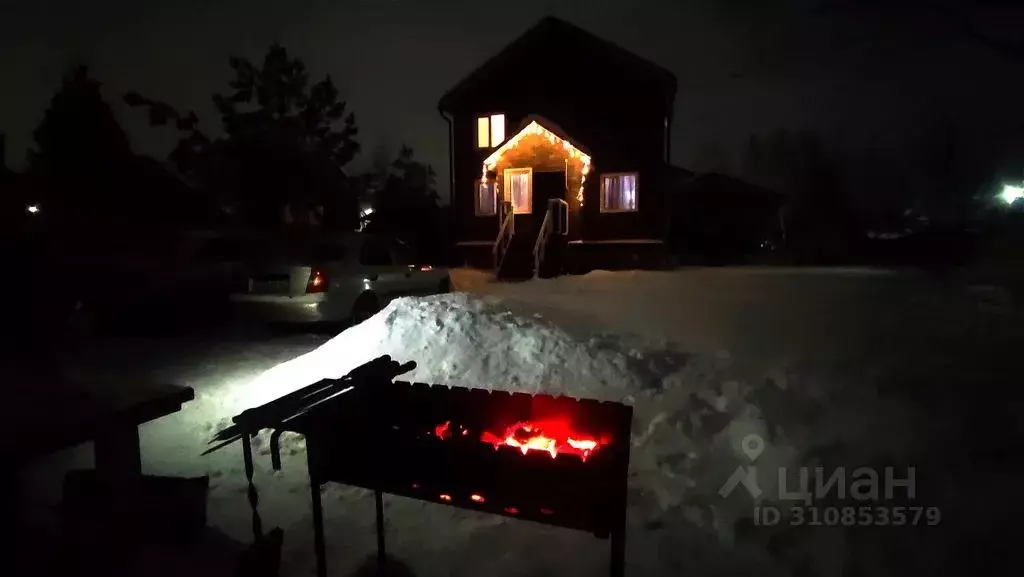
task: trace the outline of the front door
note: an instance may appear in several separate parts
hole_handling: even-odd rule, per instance
[[[565,199],[566,193],[566,171],[550,172],[535,172],[533,174],[532,208],[533,238],[539,233],[547,211],[549,199]]]

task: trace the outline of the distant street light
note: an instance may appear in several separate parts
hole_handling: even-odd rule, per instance
[[[1010,205],[1014,204],[1018,200],[1024,198],[1024,185],[1018,186],[1004,184],[1002,191],[999,195],[1000,198],[1005,204]]]
[[[28,205],[26,208],[26,212],[30,214],[39,214],[40,212],[40,207],[37,205],[32,204],[34,205]]]

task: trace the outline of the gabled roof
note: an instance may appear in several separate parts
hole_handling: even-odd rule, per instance
[[[438,106],[441,110],[450,111],[468,96],[473,94],[480,84],[488,81],[490,70],[497,68],[539,45],[571,45],[591,53],[627,62],[630,66],[645,73],[662,83],[669,92],[670,100],[675,96],[677,81],[672,72],[621,47],[599,37],[571,23],[552,17],[547,16],[468,75],[442,96]]]

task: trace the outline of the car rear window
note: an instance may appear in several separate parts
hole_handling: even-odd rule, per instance
[[[392,265],[392,254],[387,243],[380,239],[371,238],[366,240],[361,247],[359,260],[361,265],[372,266],[388,266]]]
[[[395,241],[392,243],[391,250],[393,255],[394,263],[398,265],[409,265],[414,264],[414,252],[409,246],[399,241]]]
[[[317,244],[304,249],[307,256],[319,261],[336,261],[344,259],[347,253],[346,247],[336,244]]]

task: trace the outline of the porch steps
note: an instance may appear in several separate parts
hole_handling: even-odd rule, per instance
[[[500,281],[518,281],[527,280],[533,277],[533,240],[521,236],[517,236],[512,239],[507,252],[499,268],[496,272],[496,279]]]
[[[498,281],[517,281],[528,280],[534,277],[534,256],[533,251],[535,239],[516,237],[509,246],[509,250],[496,276]],[[550,278],[566,273],[565,258],[569,248],[563,237],[554,236],[549,239],[544,258],[537,276],[541,278]]]
[[[541,278],[551,278],[559,276],[567,272],[567,263],[568,245],[565,237],[558,235],[553,235],[548,239],[543,260],[540,265],[540,269],[537,276]]]

